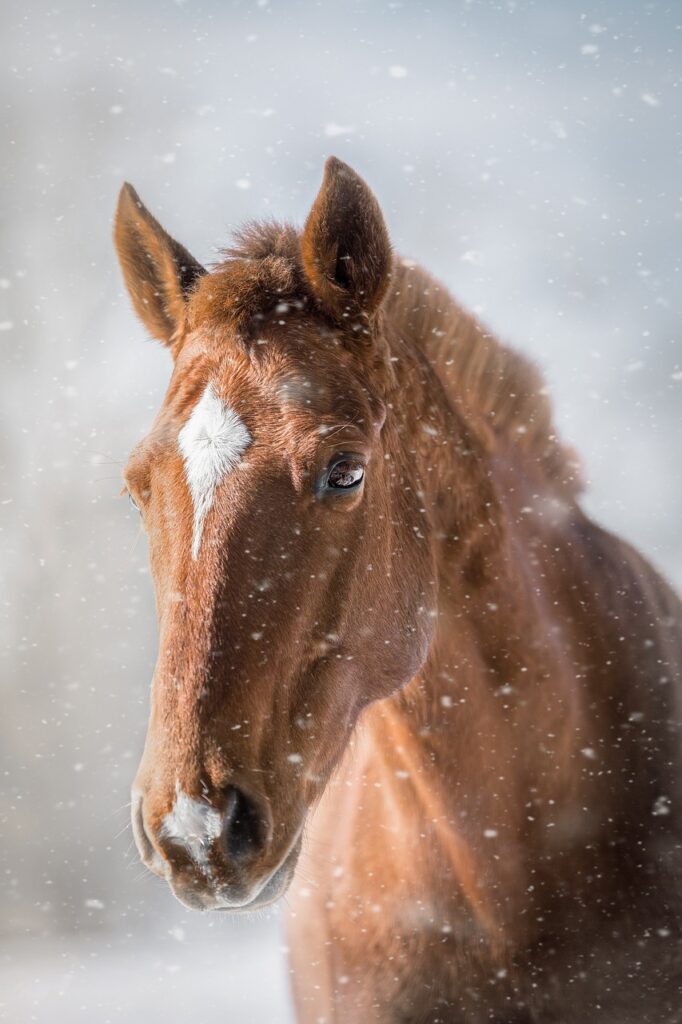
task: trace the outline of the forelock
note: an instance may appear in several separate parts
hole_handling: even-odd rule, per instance
[[[190,303],[190,321],[192,326],[219,327],[229,321],[244,341],[252,341],[259,333],[265,320],[272,315],[277,315],[277,306],[288,305],[302,308],[309,303],[300,262],[300,246],[299,235],[291,225],[268,222],[251,222],[236,232],[230,245],[222,251],[222,258],[210,273],[199,281]]]

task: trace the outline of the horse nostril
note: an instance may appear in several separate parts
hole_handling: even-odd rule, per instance
[[[134,837],[140,854],[143,860],[147,859],[151,856],[153,848],[145,827],[142,808],[142,795],[134,794],[132,801],[132,825]]]
[[[141,794],[135,792],[132,799],[132,825],[134,837],[140,856],[143,862],[151,871],[162,876],[166,873],[162,859],[156,850],[151,840],[144,821],[143,802]]]
[[[235,860],[242,860],[257,853],[265,846],[268,836],[268,820],[253,800],[236,787],[229,787],[223,834],[223,841],[228,856]]]

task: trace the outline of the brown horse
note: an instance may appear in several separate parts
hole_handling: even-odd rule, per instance
[[[425,272],[393,256],[379,204],[362,179],[333,157],[303,231],[272,223],[249,226],[210,274],[159,226],[127,184],[121,192],[115,231],[118,254],[135,309],[148,330],[172,349],[174,372],[157,420],[130,458],[124,479],[147,530],[161,632],[147,740],[133,795],[133,825],[142,860],[190,907],[228,910],[261,907],[285,893],[304,848],[289,910],[296,1006],[301,1022],[400,1024],[550,1022],[627,1024],[682,1021],[681,603],[637,552],[589,521],[577,503],[580,485],[574,460],[557,438],[538,371],[489,335]]]

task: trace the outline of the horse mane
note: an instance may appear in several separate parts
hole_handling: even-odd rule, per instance
[[[482,326],[476,318],[461,308],[446,288],[413,262],[396,258],[390,288],[384,304],[385,311],[399,330],[424,352],[441,380],[452,402],[488,422],[494,434],[521,449],[542,468],[546,476],[568,495],[576,496],[582,488],[579,462],[575,453],[561,442],[554,425],[553,408],[543,376],[537,366],[525,356],[504,344]]]
[[[533,362],[498,339],[458,305],[448,290],[415,263],[395,257],[388,292],[383,302],[383,312],[398,333],[424,352],[453,403],[476,418],[484,418],[494,434],[524,451],[564,493],[575,497],[582,487],[578,461],[573,451],[563,445],[555,430],[552,406],[542,374]],[[300,233],[291,224],[272,221],[252,221],[238,229],[211,277],[213,294],[217,278],[224,278],[224,304],[244,330],[278,302],[296,302],[305,297],[307,289],[301,264]]]

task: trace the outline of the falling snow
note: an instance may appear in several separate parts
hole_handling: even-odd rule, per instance
[[[128,826],[130,789],[143,744],[156,651],[156,623],[146,541],[136,513],[119,495],[126,456],[150,427],[168,384],[171,356],[146,338],[129,307],[111,249],[110,224],[119,183],[130,177],[155,202],[164,223],[210,266],[232,227],[249,218],[303,220],[330,151],[358,167],[381,196],[395,247],[412,267],[416,257],[506,339],[541,362],[548,376],[561,430],[584,460],[588,510],[609,528],[627,537],[682,587],[682,493],[679,476],[680,401],[679,12],[675,6],[604,2],[596,22],[569,3],[322,5],[304,1],[296,10],[264,0],[243,4],[145,3],[34,5],[9,1],[2,12],[4,259],[0,267],[2,474],[0,508],[3,683],[0,813],[2,852],[0,1020],[45,1023],[153,1024],[177,1020],[293,1024],[280,909],[238,919],[184,910],[140,865]],[[490,858],[501,856],[506,831],[495,813],[461,825]],[[420,930],[452,942],[462,923],[412,902],[402,908]],[[469,700],[453,675],[436,705],[454,730]],[[644,812],[649,828],[665,827],[678,796],[653,789]],[[584,735],[574,757],[581,773],[599,775],[603,760],[594,736]],[[253,595],[277,595],[282,561],[255,569]],[[402,766],[392,774],[401,799],[412,800],[420,775]],[[289,778],[305,777],[310,762],[294,748],[282,769]],[[268,624],[256,620],[243,635],[267,654]],[[530,787],[525,827],[535,827],[543,794]],[[317,723],[301,717],[295,744],[302,752]],[[523,698],[508,684],[489,695],[502,706]],[[523,516],[562,516],[534,501]],[[664,943],[675,933],[673,921],[653,930]],[[366,913],[378,915],[385,895],[379,888]],[[181,616],[186,595],[174,590],[170,600]],[[425,421],[417,444],[439,437]],[[343,866],[330,869],[336,886],[347,884]],[[340,990],[353,989],[345,968],[336,977]],[[485,627],[493,629],[498,606],[489,604]],[[231,736],[249,731],[242,721],[230,723]],[[636,711],[624,727],[646,728]],[[507,983],[503,967],[489,985]],[[571,826],[556,816],[555,832]]]

